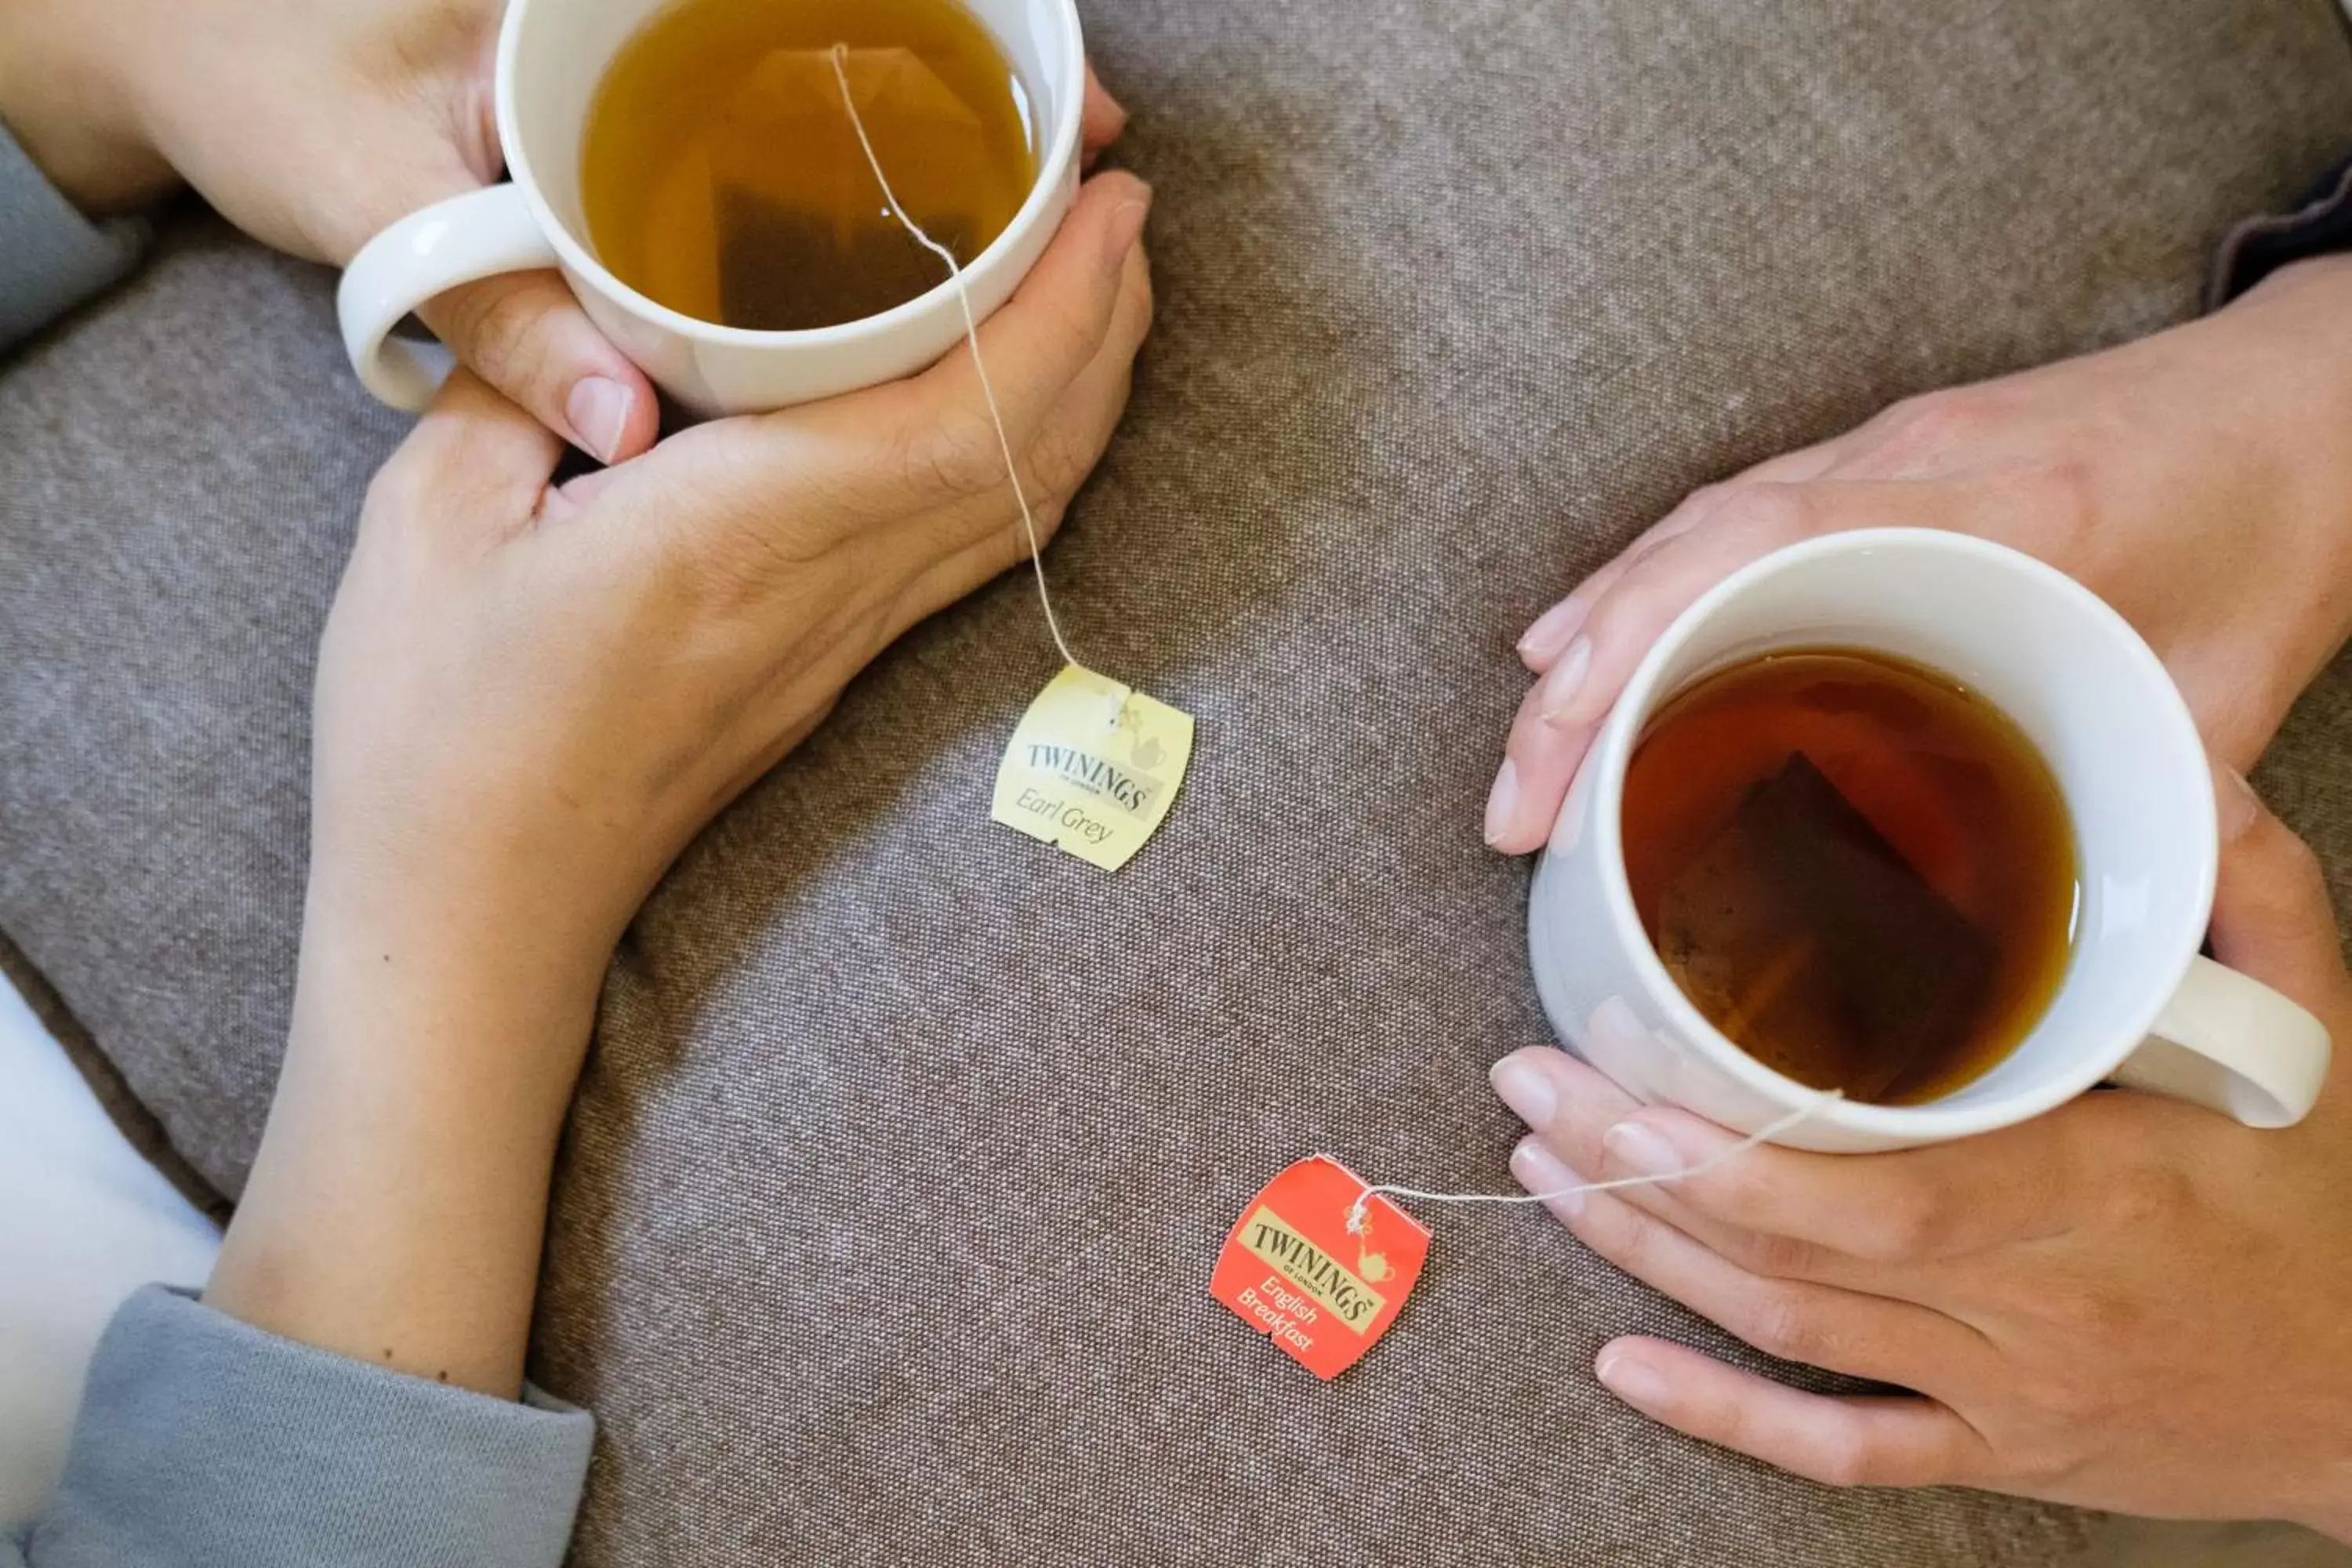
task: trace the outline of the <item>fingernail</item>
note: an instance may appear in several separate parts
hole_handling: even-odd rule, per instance
[[[2221,837],[2225,841],[2234,840],[2247,832],[2256,822],[2263,809],[2262,802],[2249,782],[2233,768],[2222,765],[2216,771],[2225,783],[2216,793],[2217,820]]]
[[[603,462],[611,463],[618,450],[633,405],[635,393],[618,382],[598,375],[581,380],[572,389],[566,402],[566,417],[579,443]]]
[[[1548,1208],[1563,1219],[1572,1220],[1581,1215],[1587,1194],[1576,1189],[1583,1185],[1582,1179],[1557,1158],[1539,1140],[1530,1135],[1516,1147],[1509,1162],[1513,1176],[1529,1194],[1557,1194],[1545,1196]]]
[[[1597,1378],[1617,1397],[1638,1409],[1648,1410],[1664,1406],[1669,1394],[1666,1381],[1654,1367],[1629,1352],[1604,1351],[1595,1368]]]
[[[1512,825],[1519,800],[1519,789],[1515,763],[1507,759],[1501,765],[1493,784],[1486,808],[1483,831],[1486,843],[1494,846]]]
[[[1503,1058],[1490,1069],[1490,1082],[1501,1100],[1529,1127],[1539,1131],[1549,1124],[1557,1105],[1557,1092],[1548,1074],[1527,1060],[1515,1057]]]
[[[1628,1121],[1614,1125],[1603,1137],[1603,1147],[1633,1174],[1654,1177],[1678,1175],[1685,1167],[1679,1151],[1663,1135],[1643,1123]]]
[[[1586,616],[1586,605],[1579,596],[1571,595],[1551,607],[1528,626],[1516,646],[1523,660],[1532,663],[1550,660],[1581,626]]]
[[[1150,206],[1148,185],[1144,199],[1129,202],[1118,208],[1108,224],[1106,237],[1106,262],[1114,267],[1122,265],[1136,245],[1143,230]]]
[[[1589,672],[1592,658],[1592,648],[1589,638],[1580,636],[1569,647],[1550,673],[1545,677],[1546,691],[1541,710],[1546,722],[1558,727],[1575,721],[1571,708]]]

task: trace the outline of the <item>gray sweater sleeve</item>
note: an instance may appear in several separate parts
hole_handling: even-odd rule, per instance
[[[146,238],[146,225],[132,218],[93,225],[48,183],[5,130],[0,126],[0,354],[68,310],[121,279],[136,263]]]
[[[174,1292],[151,1287],[129,1300],[108,1328],[91,1366],[65,1474],[46,1514],[27,1525],[0,1532],[0,1568],[558,1568],[565,1552],[588,1461],[593,1426],[587,1414],[537,1396],[519,1405],[414,1378],[278,1338]]]

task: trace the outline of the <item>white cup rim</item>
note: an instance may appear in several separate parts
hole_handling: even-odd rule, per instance
[[[604,266],[553,210],[542,192],[515,118],[514,84],[522,24],[534,5],[553,0],[513,0],[502,25],[495,72],[495,112],[509,177],[527,201],[535,220],[568,270],[586,279],[630,314],[697,343],[726,348],[829,347],[885,336],[951,297],[957,283],[952,277],[886,311],[824,328],[770,331],[730,327],[676,311],[634,289]],[[1049,208],[1078,153],[1083,122],[1085,51],[1075,0],[1040,0],[1055,11],[1062,25],[1061,56],[1055,68],[1070,90],[1064,95],[1055,123],[1045,134],[1044,154],[1026,200],[991,244],[961,270],[967,279],[987,268]],[[597,67],[601,74],[613,63],[609,56]]]
[[[2149,684],[2168,696],[2148,721],[2169,731],[2165,742],[2204,765],[2204,745],[2185,703],[2160,660],[2123,617],[2097,595],[2055,568],[2006,546],[1940,530],[1887,527],[1822,535],[1775,552],[1730,574],[1684,611],[1636,667],[1590,757],[1599,872],[1610,919],[1631,936],[1632,961],[1644,988],[1675,1029],[1743,1087],[1792,1109],[1818,1097],[1819,1091],[1764,1065],[1717,1030],[1683,992],[1655,952],[1639,918],[1623,855],[1622,811],[1625,773],[1664,671],[1687,642],[1724,606],[1766,580],[1827,556],[1874,549],[1937,552],[1988,562],[2037,579],[2116,637]],[[1814,1115],[1822,1122],[1919,1142],[1948,1140],[2023,1121],[2073,1100],[2112,1074],[2147,1036],[2195,956],[2210,904],[2218,868],[2218,828],[2209,813],[2196,842],[2197,919],[2186,923],[2176,962],[2149,976],[2144,1005],[2116,1020],[2099,1048],[2080,1050],[2070,1064],[2007,1096],[1961,1106],[1902,1106],[1841,1100],[1822,1104]]]

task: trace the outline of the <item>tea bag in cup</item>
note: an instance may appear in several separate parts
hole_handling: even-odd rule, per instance
[[[1991,994],[1995,959],[1990,940],[1927,881],[1806,755],[1798,752],[1776,773],[1757,785],[1665,891],[1659,914],[1658,952],[1685,992],[1720,1029],[1769,1066],[1823,1088],[1823,1079],[1866,1100],[1900,1091],[1915,1073],[1941,1060],[1970,1032]],[[1800,1058],[1780,1047],[1798,1039],[1807,1043]]]
[[[829,52],[816,49],[771,50],[735,94],[711,140],[701,205],[715,238],[714,318],[757,330],[805,330],[880,312],[947,279],[945,268],[895,221],[877,197],[873,177],[845,114]],[[858,110],[887,166],[919,165],[932,200],[909,216],[966,264],[973,259],[978,203],[939,199],[935,193],[980,193],[995,182],[978,116],[914,50],[903,47],[846,49],[843,64]]]

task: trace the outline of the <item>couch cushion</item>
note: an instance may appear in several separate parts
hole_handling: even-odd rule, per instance
[[[534,1373],[604,1421],[577,1555],[583,1563],[1394,1562],[1952,1565],[2063,1561],[2079,1535],[2067,1514],[1963,1493],[1832,1493],[1662,1434],[1596,1390],[1591,1352],[1627,1329],[1724,1342],[1523,1210],[1436,1214],[1433,1264],[1394,1332],[1339,1382],[1316,1384],[1208,1300],[1204,1282],[1224,1226],[1281,1163],[1325,1149],[1381,1179],[1500,1189],[1515,1126],[1483,1083],[1492,1059],[1544,1034],[1522,956],[1525,871],[1479,845],[1479,803],[1521,681],[1509,644],[1526,619],[1696,482],[1860,419],[1893,396],[2141,333],[2193,309],[2206,251],[2234,216],[2285,197],[2352,139],[2352,76],[2326,0],[1997,0],[1969,8],[1816,4],[1135,0],[1088,17],[1097,59],[1138,115],[1125,159],[1154,180],[1161,319],[1125,431],[1050,560],[1070,635],[1085,658],[1196,713],[1202,751],[1169,826],[1115,879],[985,823],[995,752],[1053,662],[1027,583],[1011,578],[912,635],[855,686],[832,722],[696,845],[637,921],[614,969],[560,1180]],[[310,650],[366,473],[397,433],[340,369],[323,278],[194,227],[132,289],[29,353],[0,387],[0,923],[50,975],[199,1169],[233,1191],[265,1111],[296,939]],[[2339,763],[2352,672],[2339,666],[2300,719],[2271,781],[2343,877],[2352,872],[2352,786]]]

